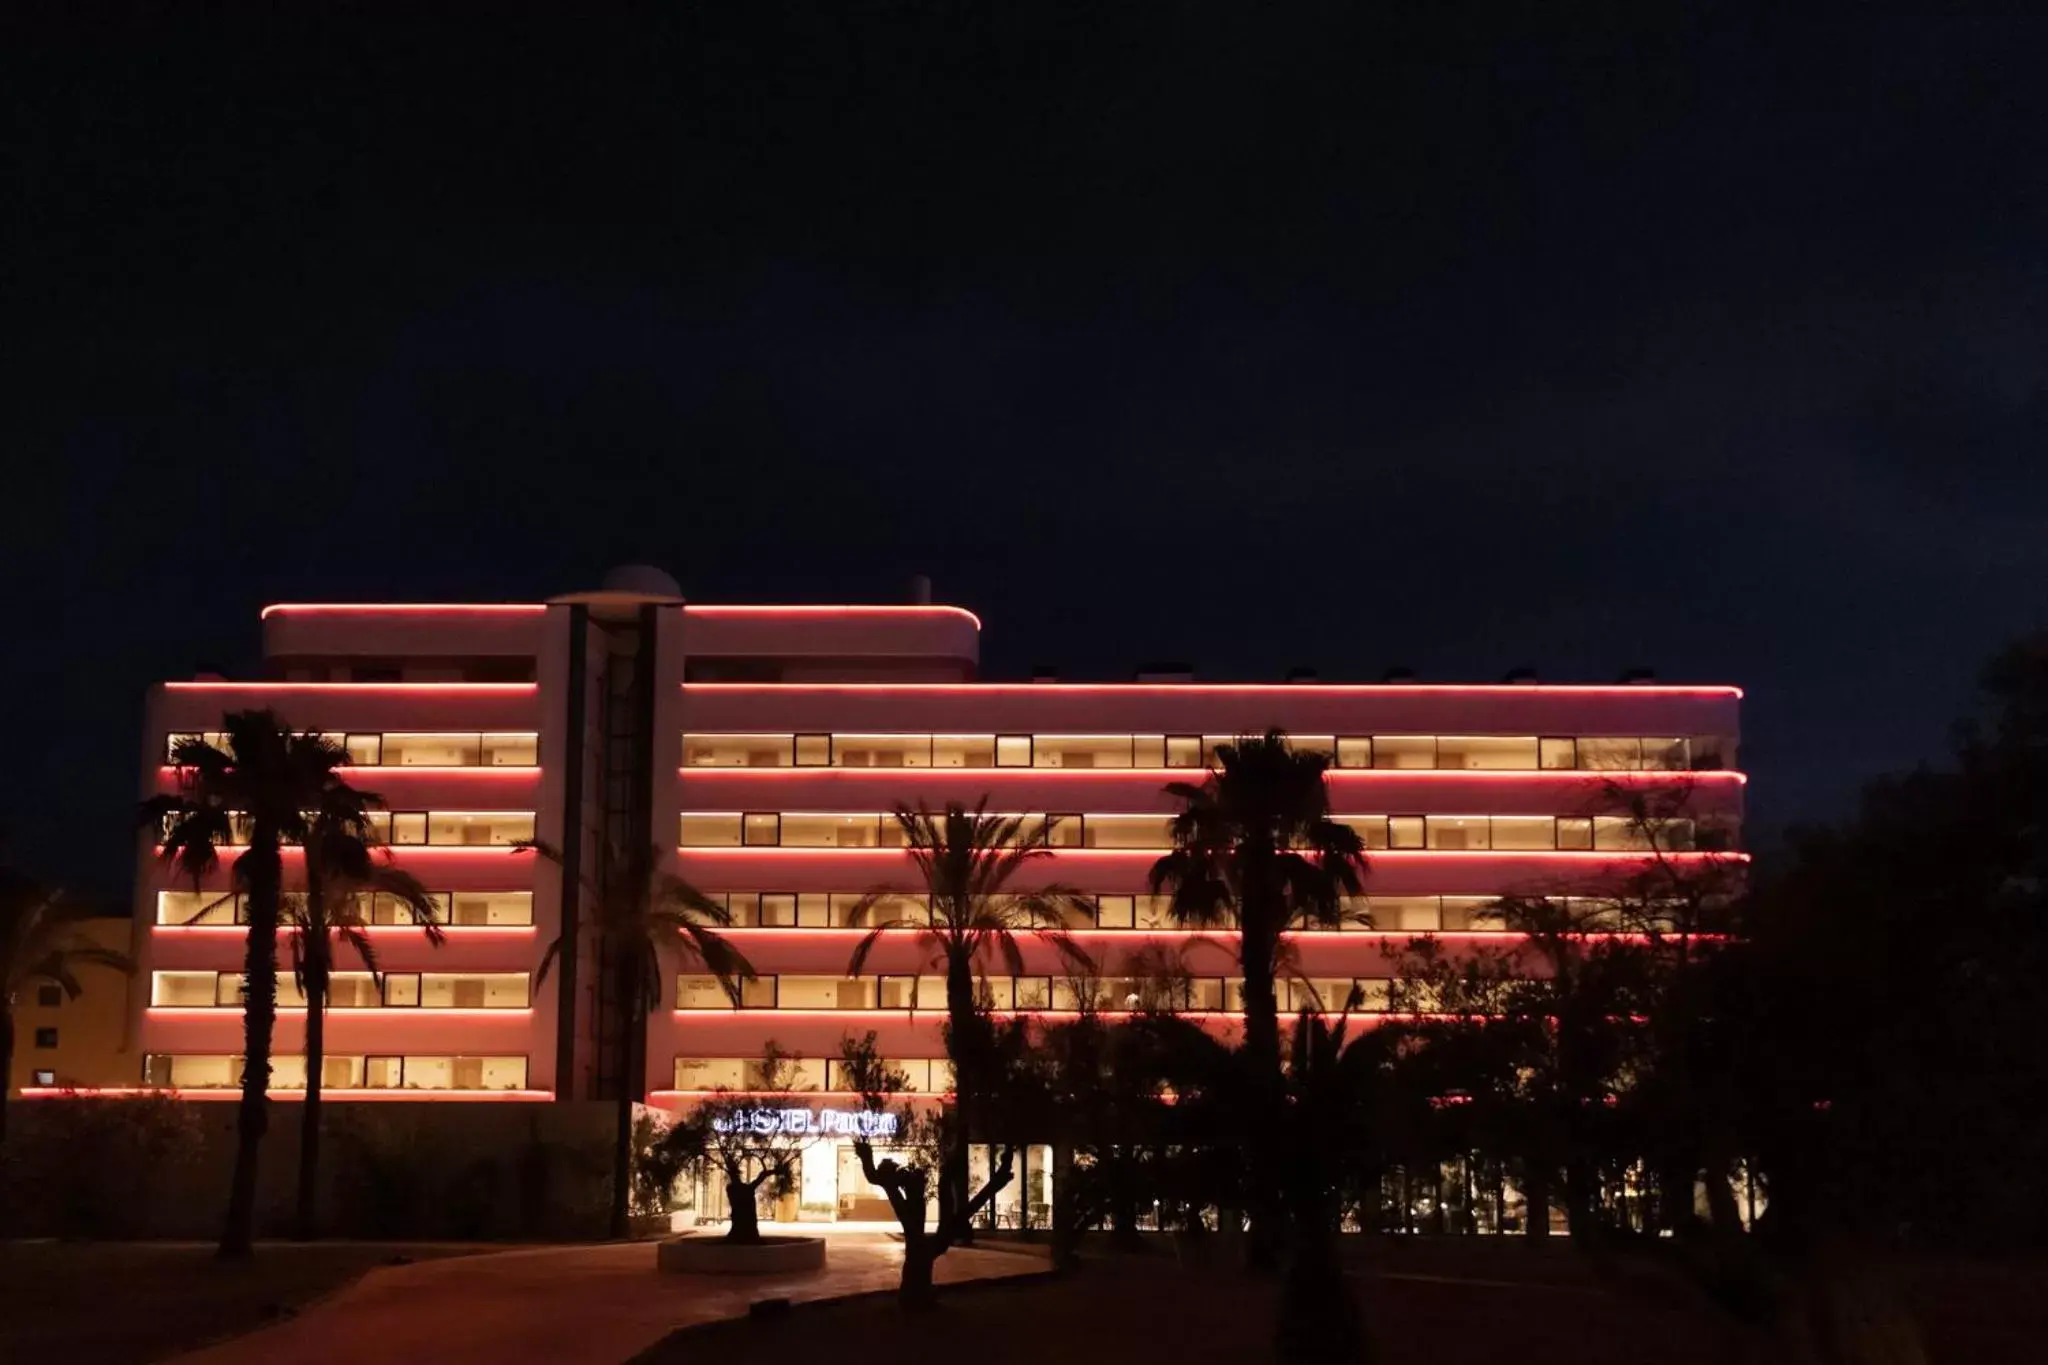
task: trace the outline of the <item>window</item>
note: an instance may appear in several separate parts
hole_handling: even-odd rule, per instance
[[[689,767],[786,767],[792,764],[792,736],[785,734],[743,734],[713,735],[685,734],[682,763]]]
[[[676,1008],[680,1010],[712,1010],[733,1008],[733,1003],[715,977],[686,975],[679,978]]]
[[[531,925],[533,921],[532,893],[528,891],[482,891],[478,892],[457,892],[447,897],[444,919],[452,926],[507,925]],[[379,905],[391,898],[379,895]]]
[[[925,768],[932,765],[932,741],[930,735],[871,735],[849,734],[833,736],[833,753],[835,766],[862,768]]]
[[[239,1003],[239,977],[210,971],[159,971],[152,975],[151,1005],[173,1007],[212,1007],[222,1003]],[[224,977],[236,987],[234,1002],[219,1001],[216,982],[218,977]]]
[[[1586,817],[1561,817],[1556,820],[1556,847],[1561,850],[1589,850],[1593,847],[1592,820]]]
[[[1127,735],[1042,735],[1034,738],[1033,751],[1033,766],[1053,768],[1097,768],[1126,769],[1133,766],[1134,739]]]
[[[482,736],[475,734],[442,734],[438,733],[398,734],[387,733],[383,737],[383,763],[387,766],[478,766],[481,762]]]
[[[1134,897],[1125,895],[1108,895],[1096,897],[1096,921],[1099,928],[1109,929],[1133,927]]]
[[[685,847],[735,847],[741,844],[742,817],[738,814],[708,814],[686,813],[681,816],[681,844]]]
[[[1155,769],[1167,766],[1165,752],[1165,737],[1161,735],[1134,735],[1133,739],[1132,766],[1143,769]]]
[[[1460,736],[1442,736],[1437,741],[1437,767],[1445,769],[1534,769],[1538,767],[1539,743],[1534,737]]]
[[[33,1047],[39,1050],[50,1050],[58,1047],[59,1030],[55,1027],[39,1027],[34,1030]]]
[[[1164,747],[1165,761],[1164,766],[1168,768],[1199,768],[1203,766],[1202,742],[1200,736],[1170,735],[1165,737]]]
[[[794,739],[795,765],[800,766],[824,767],[831,766],[833,745],[831,734],[797,734]]]
[[[1491,819],[1491,846],[1496,849],[1517,850],[1549,849],[1556,846],[1555,818],[1547,816],[1496,816]]]
[[[171,891],[157,893],[157,923],[164,925],[183,925],[196,924],[225,925],[237,922],[235,898],[231,893]]]
[[[1579,765],[1583,769],[1606,770],[1632,770],[1642,767],[1641,742],[1638,738],[1582,737],[1577,741]]]
[[[945,1009],[947,1002],[947,992],[945,978],[941,976],[884,976],[879,979],[878,996],[878,1007],[884,1009]]]
[[[679,1090],[689,1091],[739,1087],[745,1082],[744,1060],[739,1058],[695,1058],[678,1056],[674,1064],[674,1086]]]
[[[1387,821],[1389,834],[1387,847],[1395,850],[1425,848],[1425,822],[1422,816],[1389,816]]]
[[[783,975],[778,979],[777,1009],[827,1009],[858,1010],[873,1009],[876,997],[876,978],[800,975]]]
[[[35,1070],[32,1074],[32,1084],[39,1086],[54,1086],[56,1082],[56,1073],[51,1070]]]
[[[1388,848],[1388,817],[1381,816],[1341,815],[1332,817],[1334,822],[1350,828],[1358,834],[1367,850]]]
[[[347,734],[343,740],[343,746],[349,755],[351,764],[361,766],[380,766],[382,762],[382,734]]]
[[[531,812],[432,812],[427,817],[427,843],[436,846],[502,846],[533,838],[534,818]]]
[[[1436,739],[1431,736],[1400,736],[1382,735],[1371,738],[1371,750],[1374,767],[1384,769],[1430,769],[1436,767]]]
[[[1689,743],[1685,738],[1662,738],[1646,737],[1641,740],[1642,752],[1642,766],[1646,769],[1669,770],[1685,770],[1691,767]]]
[[[1486,817],[1455,816],[1432,816],[1426,818],[1427,845],[1432,849],[1455,850],[1484,850],[1490,847],[1489,823]]]
[[[933,766],[941,768],[984,768],[994,766],[995,740],[994,735],[933,735]]]
[[[846,814],[786,813],[781,816],[780,842],[783,847],[818,847],[863,848],[880,846],[880,816],[872,814]]]
[[[1541,768],[1548,770],[1567,770],[1577,768],[1577,748],[1575,739],[1568,737],[1544,737],[1539,740],[1539,763]]]
[[[1336,766],[1342,768],[1369,768],[1373,766],[1373,753],[1372,740],[1368,737],[1355,737],[1339,737],[1336,742]]]
[[[391,842],[395,845],[423,845],[427,843],[427,815],[422,812],[395,812],[390,814]]]
[[[525,973],[422,973],[419,978],[419,1003],[422,1008],[501,1009],[525,1008],[529,1002],[529,979]]]
[[[747,846],[775,846],[781,842],[781,817],[775,813],[747,813],[742,818],[742,842]]]
[[[998,735],[995,744],[995,759],[997,767],[1029,767],[1033,765],[1033,737],[1029,735]]]
[[[1425,933],[1438,931],[1442,926],[1438,898],[1431,896],[1409,897],[1389,897],[1373,896],[1369,903],[1373,924],[1376,929],[1392,932]]]
[[[1146,815],[1099,815],[1087,817],[1082,823],[1086,846],[1111,849],[1165,849],[1171,847],[1171,817]]]
[[[62,987],[58,985],[45,984],[37,986],[36,1003],[39,1008],[60,1008],[64,1002],[64,992]]]
[[[538,764],[538,734],[485,733],[482,737],[482,761],[485,766],[534,766]]]

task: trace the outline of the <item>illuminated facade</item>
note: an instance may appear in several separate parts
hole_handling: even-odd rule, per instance
[[[921,1093],[944,1091],[943,986],[906,931],[887,933],[856,978],[846,968],[862,930],[848,916],[861,894],[885,883],[905,893],[894,914],[916,914],[916,888],[887,812],[898,803],[989,800],[991,810],[1046,816],[1057,851],[1028,874],[1087,890],[1098,908],[1074,936],[1101,964],[1111,1009],[1147,1003],[1148,982],[1119,974],[1122,962],[1149,944],[1186,945],[1146,888],[1146,873],[1165,845],[1166,781],[1199,773],[1217,742],[1274,725],[1329,754],[1332,808],[1369,846],[1368,906],[1375,927],[1297,935],[1301,977],[1284,991],[1337,1005],[1357,982],[1369,1010],[1384,1007],[1392,957],[1411,934],[1434,933],[1450,945],[1502,935],[1489,904],[1507,892],[1595,895],[1645,862],[1637,831],[1600,796],[1614,784],[1688,788],[1681,843],[1732,847],[1742,808],[1734,687],[1654,685],[1207,684],[1175,679],[1103,684],[977,681],[979,620],[953,606],[763,607],[687,605],[658,574],[630,570],[608,590],[529,606],[271,606],[262,621],[273,681],[166,683],[150,701],[145,785],[161,790],[173,737],[214,731],[224,710],[268,705],[292,725],[339,736],[362,767],[355,784],[383,797],[396,859],[446,898],[447,943],[437,950],[402,923],[374,928],[386,981],[345,973],[328,1024],[328,1093],[543,1100],[616,1094],[618,1055],[587,944],[543,983],[533,978],[542,953],[583,905],[563,890],[608,876],[609,849],[654,843],[685,879],[729,903],[733,938],[759,973],[738,1010],[706,978],[673,977],[647,1031],[645,1071],[623,1081],[654,1104],[681,1108],[712,1087],[746,1088],[765,1041],[801,1056],[804,1083],[834,1090],[841,1037],[871,1030]],[[138,896],[143,1003],[136,1024],[145,1083],[224,1094],[238,1076],[240,935],[221,889],[181,886],[145,852]],[[1052,948],[1025,941],[1025,974],[989,979],[997,1008],[1059,1015],[1078,1001]],[[1237,999],[1227,957],[1214,948],[1191,951],[1180,1006],[1229,1032]],[[835,1175],[809,1162],[798,1199],[807,1210],[872,1213],[848,1188],[843,1152]],[[303,1082],[299,1014],[287,1009],[278,1031],[280,1094]],[[566,869],[507,847],[532,835],[561,850]]]

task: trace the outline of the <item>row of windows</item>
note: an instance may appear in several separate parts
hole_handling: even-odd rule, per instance
[[[326,732],[325,737],[345,749],[353,766],[426,766],[445,767],[534,766],[540,762],[537,733],[420,732],[386,733]],[[166,739],[166,763],[175,762],[179,743],[196,740],[225,751],[228,742],[224,732],[171,732]]]
[[[328,1007],[343,1010],[401,1008],[524,1009],[530,1004],[529,977],[524,973],[384,973],[381,986],[369,972],[337,972],[331,978]],[[239,1009],[245,1000],[245,980],[241,973],[204,971],[158,971],[152,975],[152,1005]],[[305,1008],[304,993],[289,975],[280,975],[277,1002],[280,1008]]]
[[[991,976],[977,979],[977,991],[984,1007],[1004,1011],[1077,1010],[1088,1004],[1103,1009],[1239,1012],[1244,1008],[1242,978],[1165,976],[1112,976],[1082,980],[1041,976]],[[943,976],[886,975],[858,977],[784,974],[766,975],[742,983],[742,1010],[944,1010],[948,1004]],[[1367,1011],[1387,1011],[1392,983],[1387,978],[1315,978],[1276,982],[1281,1009],[1339,1011],[1357,988],[1360,1002],[1354,1008]],[[685,975],[677,978],[678,1011],[732,1010],[732,1002],[713,976]]]
[[[436,920],[445,927],[524,926],[533,924],[532,891],[462,891],[428,893],[436,908]],[[178,891],[157,892],[156,923],[163,925],[222,925],[247,923],[246,899],[242,894]],[[403,925],[413,923],[412,912],[400,899],[386,894],[359,893],[352,897],[364,922],[373,925]]]
[[[921,894],[891,894],[879,898],[863,913],[858,913],[863,893],[732,892],[711,894],[710,899],[727,907],[733,927],[859,928],[900,921],[916,924],[929,923],[929,900]],[[1497,896],[1374,895],[1345,898],[1343,930],[1408,933],[1505,931]],[[1085,897],[1083,906],[1069,906],[1068,927],[1078,929],[1173,930],[1169,896],[1108,894]],[[1621,918],[1613,900],[1591,897],[1550,897],[1551,901],[1570,911],[1575,921],[1598,925],[1606,918],[1619,925]]]
[[[1097,734],[1007,734],[689,733],[684,735],[683,760],[685,767],[1011,768],[1116,769],[1201,768],[1215,766],[1217,746],[1235,742],[1233,735]],[[1288,735],[1290,748],[1324,754],[1335,768],[1487,770],[1678,770],[1719,767],[1721,760],[1708,741],[1697,747],[1689,737],[1587,736]]]
[[[1330,818],[1357,831],[1367,849],[1642,851],[1651,847],[1651,832],[1639,822],[1621,816],[1337,815]],[[768,812],[686,813],[680,817],[680,843],[685,848],[752,847],[859,848],[905,847],[905,832],[895,816],[884,813]],[[1025,816],[1018,837],[1035,840],[1042,830],[1047,843],[1054,848],[1165,849],[1171,847],[1171,815],[1035,814]],[[1666,849],[1687,849],[1694,845],[1694,826],[1691,820],[1671,820],[1658,825],[1656,837]]]
[[[767,1082],[759,1057],[675,1057],[674,1062],[674,1085],[677,1090],[696,1091],[717,1089],[754,1090],[765,1089]],[[854,1089],[844,1062],[834,1059],[795,1059],[787,1059],[781,1079],[785,1088],[798,1091],[822,1089],[845,1092]],[[953,1088],[953,1069],[947,1058],[884,1059],[884,1067],[902,1073],[906,1079],[905,1090],[923,1093],[945,1093]]]
[[[525,1056],[408,1055],[328,1055],[323,1056],[321,1081],[323,1088],[464,1091],[520,1090],[526,1087],[528,1060]],[[150,1054],[144,1058],[144,1085],[181,1089],[232,1089],[243,1083],[244,1058],[233,1054]],[[306,1060],[302,1054],[272,1054],[272,1090],[304,1090],[306,1082]]]
[[[501,811],[379,811],[369,813],[368,821],[377,840],[396,846],[504,846],[534,837],[535,822],[533,812]],[[231,844],[240,845],[247,843],[252,831],[247,816],[240,812],[231,812]],[[166,832],[176,817],[165,816]]]

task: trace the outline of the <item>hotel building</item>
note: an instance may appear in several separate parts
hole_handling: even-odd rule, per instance
[[[658,1107],[682,1108],[713,1087],[747,1088],[767,1040],[801,1056],[802,1082],[825,1093],[839,1087],[840,1039],[872,1030],[922,1094],[944,1091],[943,984],[908,930],[888,932],[856,977],[846,969],[862,930],[849,917],[861,894],[883,884],[903,893],[892,914],[916,915],[919,889],[888,812],[899,803],[973,803],[1046,818],[1055,852],[1027,874],[1086,890],[1096,910],[1073,936],[1100,964],[1111,1009],[1142,1003],[1147,986],[1122,965],[1147,945],[1187,946],[1145,884],[1174,808],[1162,785],[1201,773],[1219,742],[1274,726],[1329,755],[1331,808],[1367,842],[1369,928],[1296,935],[1301,979],[1283,986],[1283,1000],[1339,1002],[1359,982],[1369,1011],[1384,1007],[1392,960],[1412,935],[1435,934],[1448,944],[1508,941],[1491,906],[1504,893],[1596,895],[1644,867],[1640,831],[1607,799],[1611,784],[1681,786],[1690,794],[1673,842],[1733,848],[1742,810],[1735,687],[1662,685],[1206,683],[1157,674],[1117,683],[982,681],[977,675],[979,620],[954,606],[735,606],[686,603],[664,574],[639,568],[615,573],[604,590],[528,605],[272,605],[262,615],[268,680],[167,682],[150,697],[145,790],[175,783],[167,755],[179,737],[217,732],[223,712],[260,706],[347,745],[357,786],[381,795],[394,858],[442,898],[447,942],[435,949],[389,905],[371,905],[383,987],[345,959],[329,1018],[323,1082],[330,1097],[543,1101],[611,1097],[622,1084]],[[135,1030],[145,1084],[226,1096],[239,1077],[241,936],[224,876],[195,892],[155,860],[143,849],[136,910],[142,973]],[[731,937],[759,974],[736,1009],[710,979],[678,968],[649,1024],[644,1073],[623,1076],[590,935],[537,980],[546,947],[590,915],[589,893],[635,844],[658,846],[672,870],[731,908]],[[1024,974],[988,979],[997,1008],[1059,1016],[1080,990],[1049,946],[1026,939]],[[870,1196],[845,1152],[806,1164],[799,1198],[807,1216],[872,1216]],[[1223,1032],[1235,1028],[1236,987],[1221,949],[1195,947],[1182,1006]],[[303,1084],[302,1034],[286,968],[275,1085],[281,1097]],[[1039,1150],[1011,1198],[1012,1216],[1033,1217],[1047,1200]],[[562,866],[508,846],[536,835],[561,852]]]

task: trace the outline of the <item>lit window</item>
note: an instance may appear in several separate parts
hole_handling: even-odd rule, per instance
[[[933,766],[941,768],[984,768],[994,766],[995,739],[993,735],[934,735],[933,740]]]
[[[485,766],[533,766],[538,764],[538,734],[493,734],[487,733],[482,736],[482,761]]]
[[[924,768],[932,765],[932,741],[929,735],[866,735],[849,734],[833,736],[833,761],[836,766],[863,768]]]
[[[1556,822],[1556,847],[1561,850],[1589,850],[1593,847],[1592,820],[1586,817],[1559,817]]]
[[[780,816],[774,813],[746,813],[743,818],[743,843],[748,846],[776,846],[781,841]]]
[[[1336,765],[1341,768],[1369,768],[1373,766],[1372,740],[1368,737],[1338,737],[1336,744]]]
[[[383,735],[383,764],[387,766],[476,766],[480,764],[482,737],[476,734],[413,733]]]
[[[1164,739],[1165,767],[1194,769],[1203,766],[1202,741],[1199,736],[1169,735]]]
[[[1577,767],[1577,748],[1575,739],[1568,737],[1544,737],[1539,740],[1539,761],[1541,768],[1549,770],[1569,770]]]
[[[1125,769],[1133,766],[1134,746],[1132,736],[1102,735],[1041,735],[1035,737],[1032,746],[1032,761],[1035,766],[1053,768],[1100,768]]]
[[[423,845],[427,843],[427,815],[423,812],[393,812],[390,817],[391,825],[391,842],[395,845]]]
[[[1464,736],[1443,736],[1437,742],[1437,767],[1444,769],[1534,769],[1538,767],[1539,743],[1534,737]]]
[[[32,1084],[39,1086],[54,1086],[56,1082],[56,1073],[51,1070],[37,1070],[32,1073]]]
[[[351,764],[361,766],[380,766],[382,762],[382,734],[347,734],[343,741],[343,746],[348,755]]]
[[[1436,739],[1432,736],[1407,736],[1381,735],[1372,737],[1371,746],[1374,767],[1384,769],[1433,769],[1436,765]]]
[[[1425,821],[1429,848],[1447,850],[1483,850],[1490,847],[1489,823],[1486,817],[1428,816]]]
[[[995,759],[997,767],[1032,767],[1033,740],[1031,735],[1000,735],[996,738]]]
[[[681,816],[681,844],[686,847],[735,847],[741,844],[742,817],[738,814],[708,814],[686,813]]]
[[[1134,767],[1155,769],[1167,766],[1165,756],[1165,737],[1161,735],[1135,735],[1133,739],[1133,751],[1132,762]]]
[[[152,1005],[171,1007],[213,1007],[218,1003],[216,989],[217,973],[210,971],[161,971],[153,974],[151,1000]],[[238,984],[239,978],[229,978]]]
[[[1605,770],[1634,770],[1642,767],[1642,749],[1640,740],[1633,737],[1581,737],[1577,743],[1579,766],[1586,769]]]
[[[1396,850],[1409,849],[1420,849],[1425,847],[1425,822],[1422,816],[1390,816],[1387,821],[1389,834],[1388,848]]]
[[[799,734],[794,737],[795,766],[808,766],[823,767],[832,765],[832,737],[828,734]]]
[[[1554,818],[1547,816],[1498,816],[1491,819],[1491,846],[1496,849],[1517,850],[1551,849],[1555,846],[1556,835]]]

